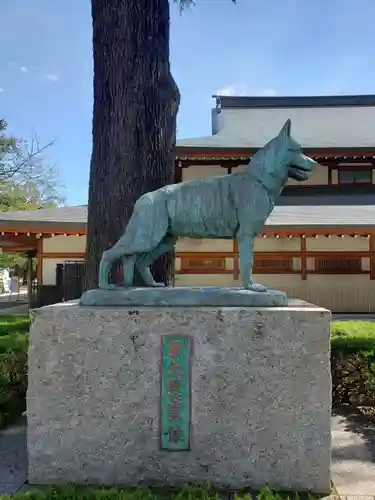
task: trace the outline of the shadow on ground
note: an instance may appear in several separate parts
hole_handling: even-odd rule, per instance
[[[334,407],[332,413],[333,417],[337,418],[343,430],[357,435],[361,437],[372,457],[372,461],[375,462],[375,424],[371,422],[355,407]],[[360,445],[354,445],[348,446],[344,449],[338,448],[334,448],[332,452],[332,459],[338,458],[342,459],[347,458],[353,459],[360,455],[357,449]]]

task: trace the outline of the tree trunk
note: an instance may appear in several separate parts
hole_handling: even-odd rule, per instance
[[[174,145],[177,113],[179,102],[179,92],[170,72],[169,55],[169,0],[92,0],[94,73],[93,144],[90,172],[88,209],[88,231],[86,253],[86,288],[95,288],[98,282],[98,269],[102,252],[114,244],[122,234],[129,220],[136,200],[144,193],[174,182]],[[170,257],[159,260],[155,267],[158,280],[169,281],[172,262]]]

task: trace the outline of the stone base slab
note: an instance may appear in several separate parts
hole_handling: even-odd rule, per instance
[[[215,487],[259,489],[266,485],[274,489],[327,493],[330,489],[331,434],[330,311],[299,302],[280,308],[118,308],[82,307],[75,303],[58,304],[34,310],[30,336],[29,359],[29,384],[27,396],[29,483],[42,484],[160,485],[179,486],[184,483],[212,483]],[[175,452],[160,450],[160,376],[161,336],[170,334],[191,335],[193,344],[191,363],[191,450]]]
[[[131,287],[129,288],[119,287],[107,290],[97,289],[89,290],[84,293],[80,300],[80,305],[84,306],[119,307],[127,306],[170,307],[236,307],[240,306],[249,307],[280,307],[288,305],[288,301],[287,296],[284,292],[269,290],[265,292],[258,292],[237,287],[218,287],[208,286],[206,287]]]

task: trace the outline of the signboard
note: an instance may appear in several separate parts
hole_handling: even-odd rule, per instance
[[[191,338],[188,336],[176,336],[164,335],[161,340],[162,344],[161,369],[161,449],[172,451],[186,451],[190,449],[191,394],[191,375],[190,371],[191,347]]]

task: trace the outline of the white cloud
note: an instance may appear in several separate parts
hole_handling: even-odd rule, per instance
[[[244,94],[244,90],[243,86],[235,85],[228,85],[228,86],[221,88],[216,91],[216,95],[223,96],[243,96]]]
[[[44,78],[47,80],[51,82],[57,82],[58,80],[58,75],[53,73],[49,73],[51,74],[46,74],[45,73]]]
[[[216,91],[216,95],[223,96],[232,96],[236,95],[236,91],[235,87],[230,85],[230,86],[225,87],[221,88]]]
[[[223,96],[252,96],[271,97],[276,96],[276,90],[272,88],[266,88],[258,90],[253,89],[249,89],[246,85],[236,84],[232,84],[234,85],[229,85],[221,88],[216,91],[216,95]]]
[[[272,97],[276,96],[276,90],[272,88],[267,88],[269,89],[263,89],[259,91],[256,95],[264,97]]]
[[[27,67],[26,66],[22,66],[19,68],[22,73],[28,73],[29,71]]]

